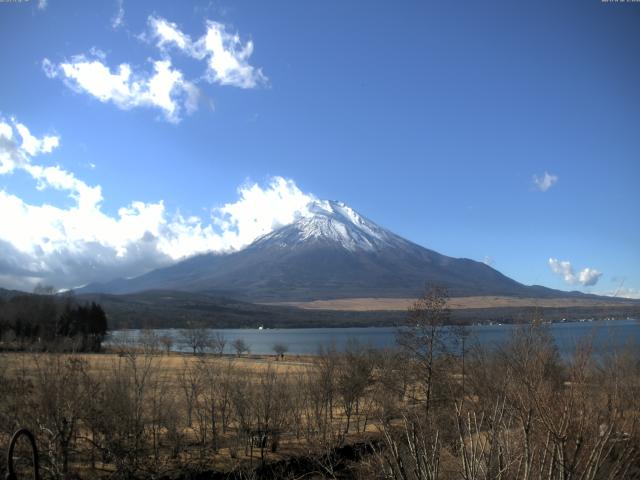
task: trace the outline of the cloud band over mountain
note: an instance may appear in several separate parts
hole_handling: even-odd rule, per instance
[[[49,153],[59,146],[61,140],[55,135],[33,136],[26,125],[12,120],[0,120],[0,175],[9,175],[17,171],[24,171],[35,181],[37,189],[55,189],[66,193],[73,202],[72,206],[64,208],[49,204],[34,205],[4,190],[0,190],[0,209],[3,213],[3,220],[0,224],[0,282],[4,287],[28,289],[39,283],[51,284],[58,288],[68,288],[107,278],[134,276],[198,253],[213,251],[222,252],[241,248],[257,238],[308,213],[307,206],[315,197],[300,190],[293,180],[273,176],[264,187],[252,182],[238,187],[238,199],[211,210],[209,218],[187,217],[167,211],[162,200],[152,203],[134,201],[120,208],[116,216],[110,216],[102,210],[103,195],[101,186],[88,184],[60,166],[44,166],[37,163],[38,157]]]

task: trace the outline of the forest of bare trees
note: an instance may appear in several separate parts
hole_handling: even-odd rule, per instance
[[[640,478],[640,350],[634,345],[623,351],[595,354],[586,340],[571,358],[561,358],[545,325],[536,321],[515,331],[510,340],[498,346],[478,346],[463,332],[442,329],[447,317],[446,295],[436,290],[427,292],[410,313],[409,327],[400,335],[397,350],[374,350],[353,342],[343,351],[321,348],[315,357],[282,359],[281,349],[275,349],[278,358],[247,359],[237,347],[237,355],[167,354],[166,345],[156,341],[156,348],[122,350],[119,355],[82,355],[34,353],[5,353],[0,357],[0,447],[5,450],[12,431],[25,426],[36,435],[43,478],[186,478],[199,472],[231,472],[237,478],[338,478],[504,480],[583,480]],[[444,348],[443,335],[455,335],[458,341],[453,352]],[[360,453],[347,459],[340,456],[345,446],[361,446]],[[27,470],[27,451],[21,446],[15,459]],[[264,467],[277,464],[282,468],[277,473]]]

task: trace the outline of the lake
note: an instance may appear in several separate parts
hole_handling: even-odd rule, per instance
[[[312,328],[290,329],[208,329],[212,333],[221,332],[227,341],[225,353],[233,353],[230,343],[240,337],[249,345],[252,354],[273,354],[273,345],[279,343],[288,346],[288,354],[312,355],[317,353],[319,346],[327,347],[334,346],[339,350],[344,349],[350,340],[356,340],[362,344],[378,348],[393,347],[396,343],[396,327],[363,327],[359,328]],[[570,356],[579,341],[589,335],[593,335],[595,350],[601,352],[614,350],[630,344],[640,347],[640,321],[632,319],[610,320],[555,323],[547,325],[562,355]],[[469,344],[476,342],[486,345],[495,345],[508,339],[516,325],[475,325],[469,327]],[[111,332],[106,343],[118,343],[126,339],[135,345],[140,337],[142,330],[119,330]],[[181,344],[181,329],[163,329],[153,331],[159,336],[167,335],[174,339],[173,351],[190,351],[188,347]]]

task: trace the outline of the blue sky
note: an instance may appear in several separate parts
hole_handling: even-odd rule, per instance
[[[250,2],[32,1],[0,4],[0,93],[0,163],[0,201],[4,227],[0,227],[0,286],[28,289],[40,281],[64,288],[113,276],[132,276],[200,251],[240,248],[257,235],[291,220],[308,198],[339,199],[376,222],[417,243],[448,255],[485,261],[520,282],[570,290],[640,296],[640,59],[640,4],[589,1],[487,2]],[[31,142],[25,140],[18,125],[28,128]]]

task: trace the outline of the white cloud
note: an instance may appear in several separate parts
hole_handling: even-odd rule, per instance
[[[613,276],[610,278],[612,283],[616,283],[618,284],[617,288],[607,291],[603,290],[596,292],[598,295],[602,295],[620,298],[640,299],[640,289],[631,287],[623,287],[627,279],[626,277]]]
[[[557,274],[562,275],[565,282],[571,284],[576,283],[576,279],[571,263],[568,261],[560,261],[554,258],[549,258],[548,263],[553,272]]]
[[[551,188],[555,184],[556,184],[559,179],[558,175],[551,174],[545,171],[542,177],[539,177],[536,175],[533,176],[533,182],[536,188],[540,191],[545,192]]]
[[[96,207],[103,199],[100,186],[91,187],[82,181],[77,179],[74,175],[57,166],[51,167],[43,167],[39,165],[27,164],[23,169],[33,177],[37,182],[37,189],[42,190],[49,188],[70,192],[69,196],[75,200],[80,210],[88,210]]]
[[[41,153],[51,153],[51,151],[59,146],[59,138],[56,136],[44,136],[41,140],[31,135],[28,129],[22,124],[16,122],[15,126],[22,139],[21,148],[27,153],[32,156]]]
[[[622,287],[613,291],[601,293],[603,295],[613,296],[623,298],[636,299],[640,299],[640,289]]]
[[[260,69],[256,69],[247,62],[253,52],[253,41],[248,41],[243,45],[237,33],[233,34],[227,32],[224,24],[209,21],[207,25],[207,32],[202,46],[202,38],[196,48],[203,49],[208,57],[208,71],[209,79],[223,85],[232,85],[244,88],[253,88],[265,82],[266,78]]]
[[[52,135],[47,135],[41,138],[36,138],[31,134],[26,126],[13,120],[11,125],[0,118],[0,175],[13,173],[15,169],[25,169],[29,163],[29,156],[49,153],[59,145],[59,137]],[[19,144],[17,136],[21,137]]]
[[[109,215],[102,210],[103,195],[101,186],[88,184],[60,166],[47,167],[36,163],[37,156],[47,153],[45,137],[35,137],[25,125],[0,120],[0,175],[20,170],[32,176],[40,189],[50,188],[66,192],[73,201],[72,205],[64,208],[46,203],[40,205],[32,204],[5,190],[0,190],[0,208],[3,220],[0,224],[0,286],[27,289],[40,282],[54,285],[59,288],[67,288],[117,277],[132,277],[198,253],[232,251],[244,247],[256,238],[309,213],[308,204],[316,198],[299,190],[293,181],[278,177],[273,178],[264,186],[249,182],[238,189],[239,198],[211,211],[210,219],[168,213],[162,201],[148,203],[134,201],[118,210],[117,215]]]
[[[90,94],[102,102],[110,102],[124,110],[136,107],[148,107],[160,109],[168,121],[175,123],[180,121],[184,112],[191,114],[197,109],[201,93],[195,83],[186,79],[181,71],[173,67],[168,48],[176,48],[196,60],[206,61],[207,67],[204,77],[208,82],[234,86],[247,89],[256,87],[267,82],[267,78],[260,69],[248,64],[253,51],[253,44],[251,40],[242,43],[238,33],[228,33],[226,26],[217,22],[208,21],[206,33],[195,42],[175,24],[157,16],[149,16],[148,21],[150,33],[138,37],[145,41],[152,37],[162,53],[162,60],[152,60],[153,72],[135,71],[128,62],[113,68],[107,64],[105,53],[94,47],[90,49],[89,56],[77,55],[67,61],[56,64],[47,58],[42,60],[42,69],[48,78],[61,77],[69,87],[78,92]],[[123,23],[124,13],[123,2],[119,0],[117,13],[112,20],[112,28],[119,28]]]
[[[148,107],[160,109],[168,121],[175,123],[180,122],[183,110],[190,114],[196,108],[199,91],[194,84],[184,79],[183,75],[179,70],[172,68],[170,60],[153,61],[154,72],[151,74],[143,72],[134,72],[128,63],[121,64],[113,71],[105,63],[104,54],[94,54],[94,58],[88,58],[83,55],[75,56],[68,62],[64,62],[56,66],[49,60],[45,58],[42,63],[43,70],[48,77],[53,78],[59,76],[63,77],[68,86],[76,91],[90,94],[102,102],[111,102],[122,109],[130,109],[136,107]]]
[[[588,267],[583,269],[576,275],[572,265],[569,261],[561,261],[555,258],[549,258],[548,263],[553,272],[562,276],[565,283],[572,285],[579,284],[583,286],[591,286],[596,285],[602,275],[602,273],[597,270]]]
[[[123,0],[116,0],[117,6],[116,12],[111,20],[111,25],[113,29],[117,29],[124,25],[124,17],[125,13],[124,9]]]
[[[267,82],[267,78],[260,69],[249,64],[249,60],[253,52],[254,46],[251,40],[242,42],[238,33],[230,33],[224,24],[212,21],[208,21],[206,25],[206,33],[195,42],[187,35],[182,32],[175,23],[170,22],[163,18],[154,16],[150,16],[148,21],[152,37],[156,39],[158,48],[165,50],[170,47],[175,47],[192,57],[199,60],[207,60],[207,70],[206,77],[208,82],[234,86],[247,89],[256,87]]]
[[[44,10],[47,8],[48,4],[48,0],[38,0],[37,3],[37,9],[40,10]]]
[[[214,222],[223,230],[225,242],[235,248],[240,248],[247,245],[260,236],[268,233],[279,227],[289,224],[301,217],[309,214],[308,204],[316,198],[312,195],[303,193],[292,180],[285,179],[281,177],[274,177],[269,183],[267,188],[263,188],[254,183],[244,185],[238,189],[240,199],[235,202],[226,204],[214,211]]]
[[[58,67],[54,64],[47,58],[44,58],[42,62],[42,68],[44,72],[47,77],[52,79],[57,77],[58,71]]]
[[[190,50],[192,47],[192,42],[188,35],[183,34],[176,24],[160,17],[150,16],[148,19],[149,26],[153,34],[157,40],[157,46],[162,49],[173,44],[178,48],[182,50]]]
[[[89,49],[89,53],[90,55],[103,61],[106,61],[106,53],[102,50],[94,46]]]
[[[578,282],[585,286],[592,286],[596,284],[602,275],[602,273],[596,270],[587,267],[582,270],[578,273]]]

